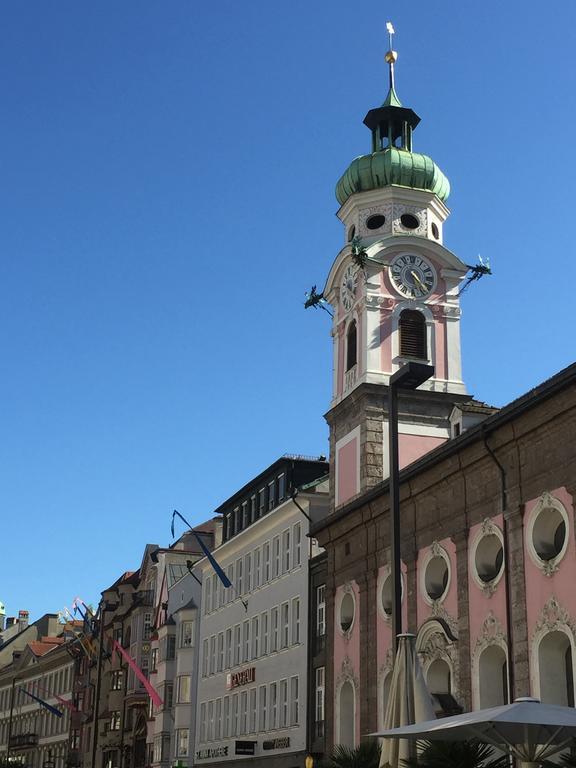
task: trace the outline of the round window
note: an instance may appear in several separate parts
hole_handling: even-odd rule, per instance
[[[420,223],[418,218],[412,214],[406,213],[401,215],[400,219],[402,226],[406,229],[413,230],[418,228]]]
[[[353,225],[349,228],[348,233],[348,242],[350,242],[354,239],[355,235],[355,226]]]
[[[376,230],[381,228],[385,223],[385,216],[380,214],[376,214],[369,217],[366,221],[366,227],[371,230]]]
[[[532,531],[532,538],[534,549],[539,558],[544,561],[549,561],[554,559],[562,552],[566,539],[566,523],[560,511],[553,507],[545,507],[539,513],[534,523]]]
[[[439,229],[437,225],[433,222],[431,225],[431,229],[433,237],[437,240],[439,239]]]
[[[475,559],[475,565],[478,577],[482,582],[487,583],[494,581],[500,574],[503,566],[504,554],[502,543],[499,537],[494,533],[489,533],[480,540],[476,548]]]
[[[343,632],[347,632],[351,627],[354,620],[355,608],[354,599],[350,593],[346,593],[342,600],[340,608],[340,626]]]
[[[448,565],[444,557],[440,555],[435,555],[429,560],[425,573],[425,587],[428,597],[432,600],[440,600],[444,595],[448,586],[449,574]]]
[[[392,576],[388,575],[383,584],[381,597],[382,601],[382,606],[384,613],[388,616],[392,616],[393,602]]]

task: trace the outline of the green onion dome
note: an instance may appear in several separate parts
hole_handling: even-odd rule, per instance
[[[355,158],[341,177],[336,186],[336,197],[341,206],[352,194],[392,186],[398,186],[431,191],[444,201],[449,197],[450,185],[448,179],[432,159],[428,156],[392,146],[387,148]]]

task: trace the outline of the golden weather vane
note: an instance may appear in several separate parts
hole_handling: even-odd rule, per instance
[[[398,56],[397,52],[393,48],[393,36],[395,32],[393,25],[391,21],[386,21],[386,29],[388,33],[389,41],[389,49],[385,55],[385,59],[389,66],[390,87],[393,91],[395,86],[394,79],[394,65],[397,60]]]

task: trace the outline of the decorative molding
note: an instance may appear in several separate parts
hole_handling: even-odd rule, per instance
[[[481,654],[485,649],[492,645],[499,645],[507,654],[508,648],[507,639],[499,619],[495,616],[492,610],[490,610],[482,625],[480,632],[476,640],[475,646],[472,655],[473,662],[478,661]]]
[[[554,631],[567,631],[576,637],[576,623],[565,608],[562,606],[555,596],[551,596],[544,605],[540,613],[532,635],[533,641],[541,635]]]
[[[342,661],[340,672],[336,680],[336,689],[338,693],[340,689],[346,682],[351,682],[356,692],[359,690],[359,680],[355,672],[351,660],[347,654]]]
[[[393,205],[393,234],[404,234],[417,235],[426,237],[428,229],[428,212],[426,208],[399,204]],[[407,229],[402,226],[400,219],[401,215],[407,213],[411,214],[417,217],[420,223],[416,229]]]
[[[440,600],[433,600],[431,605],[432,611],[432,617],[443,620],[447,625],[454,636],[458,637],[458,621],[448,613]]]

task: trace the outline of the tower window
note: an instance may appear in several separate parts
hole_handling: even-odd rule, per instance
[[[409,213],[403,213],[400,218],[402,226],[406,229],[414,230],[418,228],[420,223],[418,218],[414,215]]]
[[[403,310],[400,315],[399,324],[400,350],[400,356],[421,359],[427,359],[427,332],[425,319],[421,312],[414,310]]]
[[[348,371],[356,365],[357,361],[357,329],[356,322],[352,321],[349,326],[347,333],[346,365],[346,370]]]
[[[385,216],[380,214],[376,214],[369,217],[366,221],[366,227],[371,230],[380,229],[385,223]]]

